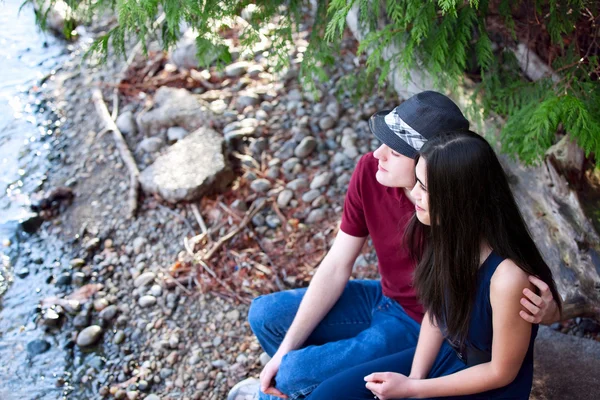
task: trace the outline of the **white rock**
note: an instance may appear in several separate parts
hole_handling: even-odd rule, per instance
[[[141,296],[138,302],[141,307],[146,308],[144,307],[149,307],[155,304],[156,304],[157,300],[155,296],[150,295]]]
[[[223,136],[211,129],[205,128],[200,128],[168,148],[165,153],[158,157],[154,163],[143,171],[140,176],[140,183],[145,192],[158,194],[167,201],[173,203],[196,200],[208,193],[221,191],[226,188],[234,177],[223,152],[224,144]]]

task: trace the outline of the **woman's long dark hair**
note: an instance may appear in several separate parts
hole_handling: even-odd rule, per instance
[[[415,285],[421,302],[429,313],[431,321],[443,321],[449,336],[464,346],[468,334],[470,319],[476,294],[477,274],[480,265],[481,245],[485,242],[501,257],[510,259],[528,274],[536,276],[547,283],[557,304],[561,309],[561,300],[550,270],[533,241],[516,204],[503,169],[494,151],[486,140],[473,132],[451,132],[439,136],[427,142],[418,155],[426,161],[427,189],[429,196],[429,212],[431,224],[428,228],[421,224],[414,215],[407,228],[406,237],[411,255],[418,263],[415,274]]]

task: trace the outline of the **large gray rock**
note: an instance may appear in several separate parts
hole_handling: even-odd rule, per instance
[[[196,200],[206,194],[222,190],[233,180],[233,174],[226,161],[223,151],[224,139],[220,134],[210,128],[200,128],[173,145],[151,165],[140,174],[140,183],[145,192],[158,194],[167,201],[172,203]]]
[[[545,326],[541,325],[535,345],[534,378],[532,393],[529,399],[536,400],[566,399],[573,400],[584,400],[600,398],[600,353],[600,343],[591,340],[556,332]]]
[[[147,135],[154,135],[165,129],[176,126],[186,129],[188,131],[193,131],[206,124],[206,122],[212,119],[212,113],[208,108],[208,104],[197,96],[184,89],[171,88],[164,86],[158,89],[154,97],[155,107],[146,113],[142,113],[137,116],[137,124],[139,129]]]
[[[177,43],[175,50],[171,53],[169,58],[171,63],[175,65],[179,68],[188,69],[198,68],[200,66],[206,66],[210,65],[216,61],[218,55],[215,50],[209,51],[205,51],[199,59],[197,53],[196,40],[198,33],[191,29],[188,29]]]

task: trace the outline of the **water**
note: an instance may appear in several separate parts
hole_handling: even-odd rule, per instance
[[[29,195],[43,184],[48,166],[48,158],[54,138],[59,132],[62,121],[51,110],[52,106],[42,102],[36,94],[44,85],[44,81],[61,63],[66,56],[66,44],[50,35],[39,32],[35,25],[35,17],[30,4],[18,12],[23,0],[0,0],[0,59],[2,63],[0,70],[0,297],[0,399],[56,399],[63,395],[64,388],[56,387],[57,376],[63,376],[68,364],[66,353],[58,335],[46,332],[36,326],[36,307],[40,300],[54,294],[55,288],[47,283],[54,265],[61,262],[62,244],[42,234],[35,237],[26,237],[18,230],[19,220],[26,218],[29,211]],[[50,351],[32,357],[27,351],[27,344],[34,339],[45,339],[50,345]],[[15,270],[20,271],[24,268],[29,268],[29,274],[23,278],[16,277]]]

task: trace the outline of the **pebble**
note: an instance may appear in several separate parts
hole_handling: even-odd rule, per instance
[[[326,107],[326,112],[333,118],[337,120],[339,118],[340,112],[340,106],[339,104],[336,100],[332,100]]]
[[[132,111],[125,111],[118,116],[116,120],[116,125],[123,134],[134,134],[137,132],[137,128],[135,120]]]
[[[182,139],[186,137],[189,133],[186,129],[179,127],[169,127],[167,131],[167,137],[169,142],[175,142]]]
[[[86,328],[81,331],[77,336],[76,344],[80,347],[85,347],[90,346],[96,343],[100,338],[102,334],[102,327],[95,325]]]
[[[300,161],[298,158],[294,157],[292,157],[285,161],[282,165],[283,170],[286,172],[290,172],[295,168],[298,163],[299,165]]]
[[[237,106],[244,108],[244,107],[256,105],[260,103],[260,98],[257,94],[247,91],[242,91],[244,92],[240,92],[238,97],[236,101]]]
[[[137,400],[139,396],[139,392],[135,391],[128,391],[126,394],[128,400]]]
[[[101,299],[98,299],[93,302],[93,306],[94,310],[99,312],[103,310],[107,307],[109,306],[109,304],[108,300],[104,298],[99,298]]]
[[[240,61],[226,66],[224,71],[226,76],[229,77],[238,77],[246,73],[249,67],[250,67],[250,63],[246,61]]]
[[[240,317],[240,311],[236,309],[230,311],[225,314],[225,316],[229,321],[234,322],[238,321]]]
[[[299,158],[305,158],[309,156],[317,146],[317,142],[315,138],[311,136],[306,136],[308,137],[303,138],[301,142],[297,146],[294,151],[294,155]]]
[[[112,321],[115,317],[118,311],[118,307],[114,305],[110,305],[105,308],[99,313],[99,317],[106,322],[108,322]]]
[[[72,280],[72,278],[70,274],[68,273],[63,273],[57,278],[56,282],[56,286],[61,287],[67,286],[71,284]]]
[[[162,294],[162,287],[159,285],[156,284],[152,286],[150,290],[150,294],[156,297],[160,297]]]
[[[146,396],[144,400],[161,400],[159,396],[155,394],[151,394],[147,396]]]
[[[306,219],[306,223],[310,224],[319,222],[325,219],[326,217],[326,212],[322,209],[315,209],[311,211],[310,212]]]
[[[138,255],[142,253],[147,242],[147,239],[144,237],[137,237],[133,240],[132,247],[133,245],[133,250],[136,255]]]
[[[177,351],[173,351],[167,356],[166,361],[168,365],[172,366],[176,364],[179,358],[179,354]]]
[[[310,189],[318,189],[325,186],[329,185],[329,184],[332,179],[334,175],[333,173],[329,172],[324,172],[319,174],[314,177],[310,184]]]
[[[146,380],[140,380],[137,385],[139,390],[144,392],[148,389],[150,385],[149,384]]]
[[[137,288],[145,286],[149,284],[154,281],[156,277],[155,273],[151,272],[146,272],[138,276],[134,281],[134,286]]]
[[[277,215],[271,214],[267,216],[265,220],[267,226],[272,229],[276,229],[277,227],[281,225],[281,221],[279,217]]]
[[[262,193],[266,192],[271,189],[271,184],[267,179],[261,178],[253,181],[250,186],[252,190],[258,193]]]
[[[316,189],[312,189],[305,193],[302,197],[302,201],[308,203],[312,202],[314,200],[321,195],[320,191]]]
[[[330,116],[328,116],[321,118],[319,121],[319,127],[324,131],[332,128],[335,124],[335,120]]]
[[[27,352],[32,355],[36,355],[41,354],[49,350],[51,346],[48,342],[42,339],[37,339],[32,341],[27,344]]]
[[[118,330],[115,334],[113,339],[113,343],[117,345],[121,344],[125,339],[126,336],[124,331],[122,330]]]
[[[78,268],[82,267],[86,264],[84,259],[80,258],[75,258],[70,261],[70,266],[74,268]]]
[[[281,191],[278,196],[277,199],[277,205],[282,208],[286,207],[292,199],[294,195],[293,191],[288,189],[284,189],[286,190]]]
[[[165,379],[169,377],[174,373],[173,369],[167,368],[162,368],[159,374],[162,379]]]
[[[211,362],[211,365],[216,368],[222,369],[226,368],[229,364],[225,360],[219,359],[220,360],[215,360]]]
[[[158,137],[149,137],[151,138],[146,138],[141,141],[139,145],[140,149],[147,153],[153,153],[158,151],[163,146],[164,142],[162,138]]]
[[[307,179],[303,178],[298,178],[289,182],[285,187],[294,191],[299,191],[297,190],[308,188],[309,184]]]
[[[252,224],[256,227],[260,227],[265,225],[265,218],[262,214],[258,214],[251,218]]]
[[[176,335],[171,335],[169,338],[169,347],[172,349],[174,349],[178,347],[179,343],[179,337]]]
[[[157,300],[155,296],[150,295],[141,296],[138,302],[141,307],[146,308],[144,307],[149,307],[155,304],[156,304]]]
[[[15,274],[20,278],[22,279],[28,276],[30,272],[29,268],[25,267],[24,267],[20,269],[15,273]]]

